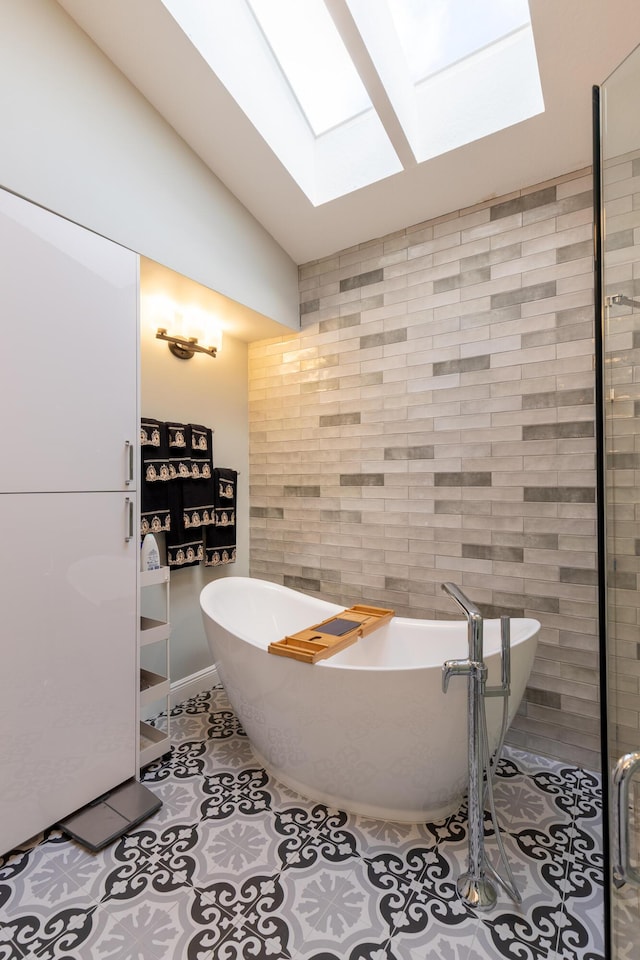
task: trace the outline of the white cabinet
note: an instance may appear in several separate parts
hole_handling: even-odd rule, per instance
[[[139,432],[136,389],[138,361],[138,258],[133,252],[0,189],[0,273],[2,345],[0,352],[0,391],[3,413],[3,450],[0,492],[95,490],[123,490],[136,487],[135,460]]]
[[[170,751],[170,578],[169,567],[165,566],[157,570],[140,572],[140,632],[139,636],[140,664],[139,674],[140,680],[139,709],[140,713],[138,768],[142,768]],[[146,721],[151,717],[157,717],[161,712],[163,717],[152,724]]]
[[[0,552],[1,630],[0,659],[0,852],[5,852],[131,777],[136,773],[136,737],[135,718],[137,657],[136,652],[137,599],[136,595],[137,539],[126,541],[127,507],[120,493],[90,493],[0,495],[0,525],[4,545]]]
[[[0,474],[0,773],[0,855],[137,774],[138,574],[137,444],[138,434],[138,255],[7,192],[0,190],[0,273],[2,345],[0,352],[0,406],[3,412],[3,453]]]

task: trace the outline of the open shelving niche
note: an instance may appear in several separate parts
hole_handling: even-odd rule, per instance
[[[170,573],[168,565],[156,570],[140,572],[140,603],[141,609],[139,639],[140,679],[139,708],[139,749],[138,768],[142,769],[154,760],[170,752]],[[158,724],[148,723],[149,718],[161,717]],[[155,616],[145,615],[150,610]]]

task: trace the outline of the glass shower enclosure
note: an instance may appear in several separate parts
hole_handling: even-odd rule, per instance
[[[599,454],[600,598],[602,637],[603,781],[605,785],[608,832],[607,922],[611,960],[640,960],[640,51],[638,47],[594,93],[594,178],[596,225],[596,251],[595,292],[600,322],[596,324],[596,361],[599,420]]]

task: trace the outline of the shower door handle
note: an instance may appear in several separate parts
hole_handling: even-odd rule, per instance
[[[615,845],[615,862],[613,868],[614,881],[619,887],[627,881],[640,886],[640,869],[631,865],[629,806],[631,782],[634,774],[640,771],[640,752],[627,753],[619,759],[613,772],[612,779],[614,791]]]

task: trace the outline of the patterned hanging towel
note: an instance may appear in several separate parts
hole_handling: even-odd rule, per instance
[[[204,560],[204,551],[202,537],[202,529],[186,529],[184,523],[184,483],[192,482],[175,479],[169,483],[169,500],[171,515],[171,528],[166,534],[167,564],[171,567],[182,567],[193,566]]]
[[[213,430],[200,425],[190,424],[188,427],[191,439],[191,478],[183,480],[183,523],[186,530],[196,530],[201,527],[215,524],[214,499],[213,440]]]
[[[140,433],[141,458],[141,537],[150,532],[155,533],[170,530],[170,517],[168,493],[168,482],[170,477],[168,435],[165,422],[142,417]]]
[[[214,475],[215,515],[216,519],[215,526],[210,526],[205,529],[205,565],[212,566],[235,562],[236,558],[236,505],[237,471],[226,468],[215,468]]]
[[[168,444],[169,448],[169,470],[171,479],[186,479],[192,477],[191,456],[191,430],[189,425],[167,421]]]

